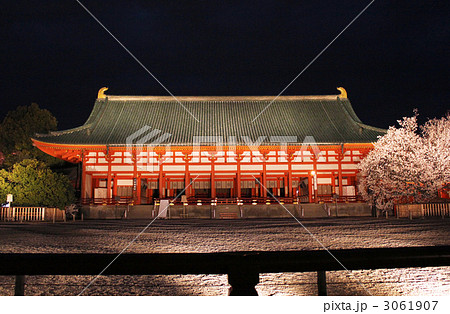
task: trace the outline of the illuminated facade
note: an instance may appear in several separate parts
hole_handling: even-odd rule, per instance
[[[357,177],[357,164],[370,150],[379,135],[383,135],[386,131],[363,124],[355,114],[343,88],[340,95],[312,96],[281,96],[277,98],[268,96],[202,97],[121,96],[105,95],[102,88],[87,122],[78,128],[54,132],[48,135],[37,135],[33,140],[35,146],[52,156],[75,163],[82,163],[82,199],[85,204],[109,204],[120,203],[153,204],[155,200],[184,195],[183,200],[189,202],[232,199],[246,203],[274,202],[273,196],[287,203],[329,201],[357,201],[356,181]]]

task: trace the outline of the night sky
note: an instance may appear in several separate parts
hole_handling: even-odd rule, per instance
[[[102,1],[80,0],[174,95],[277,95],[325,46],[329,44],[370,1],[148,1]],[[345,87],[356,112],[364,123],[385,128],[404,116],[413,114],[413,109],[418,108],[421,119],[443,116],[450,107],[447,102],[450,97],[449,81],[450,1],[405,1],[377,0],[286,90],[285,95],[338,94],[337,86]],[[109,86],[108,93],[115,95],[169,95],[75,0],[56,1],[9,1],[2,4],[0,15],[1,64],[0,75],[0,117],[20,105],[27,105],[34,102],[51,111],[59,121],[59,130],[82,125],[90,113],[99,88]]]

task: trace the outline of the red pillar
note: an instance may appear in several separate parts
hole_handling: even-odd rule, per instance
[[[137,181],[137,200],[136,204],[141,204],[141,179],[139,174],[136,179]]]
[[[111,170],[111,159],[112,159],[109,154],[109,152],[108,152],[105,158],[106,159],[108,163],[107,178],[107,202],[110,202],[112,197],[111,192],[111,181],[112,177]]]
[[[189,180],[190,180],[188,172],[188,166],[186,163],[185,178],[185,193],[186,197],[190,197],[190,188],[189,184],[190,184]]]
[[[240,162],[242,158],[241,154],[239,153],[236,154],[237,168],[237,173],[236,180],[237,180],[236,184],[237,194],[237,198],[241,199],[241,175]]]
[[[192,187],[190,185],[189,166],[189,160],[190,162],[191,158],[188,153],[185,153],[183,159],[185,162],[185,193],[186,197],[190,197],[191,195],[191,189]]]
[[[81,156],[82,160],[82,175],[81,192],[81,199],[86,198],[86,157],[84,153],[83,152]]]
[[[342,173],[342,166],[343,154],[339,154],[337,158],[338,158],[338,175],[339,193],[339,197],[342,197],[343,195],[343,190]]]
[[[335,185],[336,181],[335,183],[336,179],[335,181],[336,177],[335,172],[333,172],[331,177],[332,179],[332,193],[335,194],[336,194],[336,183]]]
[[[113,197],[116,197],[117,195],[117,177],[115,174],[113,177]]]
[[[213,156],[212,155],[210,159],[211,163],[211,197],[213,200],[216,196],[215,179],[215,165],[214,163],[216,158]]]
[[[262,195],[263,197],[267,197],[267,186],[266,163],[266,154],[264,154],[263,157],[263,172],[262,174],[263,178],[262,182],[263,186]]]
[[[159,198],[165,198],[165,186],[163,170],[162,157],[162,155],[159,155],[158,161],[159,167]]]

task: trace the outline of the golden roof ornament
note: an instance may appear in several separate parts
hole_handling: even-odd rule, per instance
[[[339,90],[341,94],[337,96],[339,96],[341,98],[348,98],[347,95],[347,91],[342,87],[337,87],[337,90]]]
[[[101,99],[107,98],[105,97],[107,96],[103,93],[107,90],[108,90],[108,87],[102,87],[98,92],[98,97],[96,98]]]

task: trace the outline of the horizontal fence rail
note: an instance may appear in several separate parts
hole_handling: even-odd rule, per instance
[[[344,270],[342,264],[349,270],[417,267],[450,266],[450,246],[436,246],[434,247],[376,248],[364,249],[323,250],[305,251],[285,251],[263,252],[259,251],[241,252],[197,253],[124,253],[104,271],[102,275],[162,275],[185,274],[227,274],[231,290],[230,295],[257,295],[255,285],[259,283],[259,273],[299,272],[318,272],[318,287],[319,295],[326,295],[326,271],[337,271]],[[97,275],[118,255],[107,253],[66,254],[22,253],[0,253],[0,275],[16,275],[16,293],[19,294],[25,290],[19,285],[24,285],[23,275]]]

